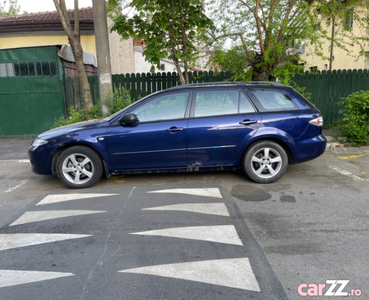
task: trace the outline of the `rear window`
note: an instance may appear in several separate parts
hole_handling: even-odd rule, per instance
[[[284,92],[280,90],[266,89],[259,88],[261,89],[254,88],[256,89],[249,89],[248,94],[251,98],[255,104],[259,111],[277,111],[294,110],[299,109],[292,99]]]
[[[228,115],[242,113],[252,113],[256,111],[245,95],[238,90],[213,90],[211,91],[205,91],[197,92],[195,96],[195,108],[194,117],[203,117],[223,115]]]

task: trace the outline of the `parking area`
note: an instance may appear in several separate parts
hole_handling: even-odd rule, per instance
[[[111,291],[107,299],[112,299],[122,291],[127,297],[144,296],[147,289],[153,291],[152,299],[173,298],[178,292],[181,296],[176,299],[202,298],[219,299],[238,299],[252,295],[258,299],[295,299],[310,296],[328,296],[330,286],[336,294],[340,285],[346,293],[367,298],[368,262],[364,259],[367,252],[369,224],[368,220],[369,206],[367,199],[369,192],[369,154],[367,148],[333,148],[326,151],[324,155],[310,162],[290,166],[282,179],[276,183],[264,185],[254,183],[247,179],[242,172],[228,172],[131,175],[117,176],[102,180],[94,187],[84,190],[68,190],[54,177],[33,175],[26,157],[17,156],[11,151],[6,151],[7,159],[0,158],[0,214],[2,243],[12,244],[11,234],[72,234],[93,235],[65,241],[53,242],[46,245],[27,245],[16,250],[3,248],[0,270],[3,276],[18,275],[9,271],[35,272],[39,281],[0,288],[0,296],[35,294],[40,281],[50,292],[45,297],[58,293],[57,286],[71,287],[68,299],[93,299],[96,286],[103,292]],[[247,265],[246,257],[253,273],[241,272],[238,277],[251,279],[251,289],[241,288],[236,279],[233,286],[223,278],[218,282],[207,282],[201,277],[177,278],[173,275],[161,276],[168,268],[179,267],[177,273],[186,272],[186,268],[196,269],[200,275],[204,263],[191,264],[195,262],[213,261],[215,267],[219,262],[224,268],[225,259],[241,259],[238,263]],[[243,246],[234,244],[237,239],[225,244],[218,241],[197,241],[190,235],[185,239],[169,229],[204,226],[203,236],[213,231],[221,232],[232,224]],[[230,216],[206,216],[194,212],[159,210],[147,211],[142,209],[186,204],[193,207],[200,204],[225,203]],[[150,191],[177,189],[217,188],[222,198],[180,194],[146,194]],[[62,201],[56,204],[39,205],[45,198],[54,195],[73,195],[114,194],[113,198],[101,197],[75,201]],[[54,215],[52,211],[85,211],[85,215]],[[48,259],[43,263],[29,257],[40,251]],[[73,263],[75,259],[89,263],[80,269]],[[55,272],[53,279],[45,279],[43,272]],[[131,283],[129,289],[121,289],[123,279]],[[312,288],[321,284],[321,295]],[[132,248],[121,247],[132,241]],[[149,267],[155,265],[163,266],[157,270]],[[96,211],[93,216],[86,211]],[[141,284],[147,288],[140,291]],[[32,141],[22,141],[25,145]],[[167,234],[178,235],[171,238]],[[92,257],[84,257],[88,252]],[[50,218],[45,219],[43,212]]]

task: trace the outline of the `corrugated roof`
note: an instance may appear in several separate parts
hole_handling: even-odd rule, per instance
[[[50,12],[44,12],[24,14],[0,17],[0,30],[22,28],[37,28],[42,27],[45,29],[48,27],[56,28],[54,27],[62,27],[59,17],[56,11],[52,11]],[[93,28],[93,11],[92,7],[88,7],[79,9],[80,27],[89,27]],[[70,19],[73,24],[74,21],[74,10],[68,10],[68,14]]]

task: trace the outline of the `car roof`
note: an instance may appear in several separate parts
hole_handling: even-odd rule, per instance
[[[166,89],[168,92],[168,90],[172,90],[186,88],[200,87],[225,86],[261,86],[266,87],[264,86],[281,87],[287,87],[287,86],[279,82],[263,81],[232,81],[228,82],[208,82],[198,83],[186,84],[173,87]]]

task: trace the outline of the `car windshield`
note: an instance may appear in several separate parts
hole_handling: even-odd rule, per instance
[[[102,121],[109,121],[111,120],[125,110],[130,107],[137,102],[137,101],[135,102],[130,104],[129,106],[125,107],[122,109],[109,116],[102,119]]]
[[[142,98],[134,102],[120,110],[109,116],[104,118],[101,120],[102,122],[106,121],[110,121],[111,120],[123,112],[123,111],[128,109],[139,102],[143,101],[147,98],[152,96],[160,92],[161,91],[156,91],[158,92],[153,93]]]
[[[140,101],[141,101],[147,98],[149,96],[145,97],[141,99],[134,102],[120,110],[109,116],[102,119],[102,121],[109,121],[111,120],[120,114],[125,110],[131,107]]]

